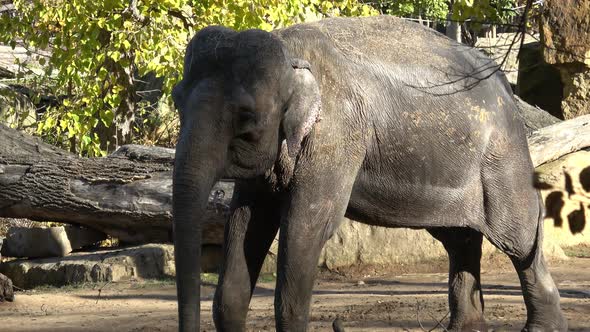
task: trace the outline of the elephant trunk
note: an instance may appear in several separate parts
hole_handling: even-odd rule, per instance
[[[190,144],[178,143],[176,153],[173,182],[173,219],[176,274],[179,320],[179,331],[199,331],[200,321],[200,272],[201,238],[202,224],[200,219],[204,214],[210,191],[213,185],[217,181],[223,165],[216,165],[221,163],[210,160],[204,160],[198,157],[207,157],[207,153],[196,153]]]

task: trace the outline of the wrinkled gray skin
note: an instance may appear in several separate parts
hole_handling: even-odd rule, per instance
[[[199,287],[200,221],[211,186],[221,177],[237,179],[231,217],[225,229],[225,261],[216,291],[213,310],[216,327],[221,331],[244,331],[250,298],[267,250],[280,228],[275,305],[277,331],[306,331],[311,296],[319,253],[344,216],[364,223],[390,227],[425,228],[445,245],[450,259],[449,290],[450,330],[485,330],[480,275],[481,244],[483,235],[510,257],[519,276],[527,310],[526,331],[565,331],[568,325],[560,310],[559,295],[546,266],[541,249],[542,229],[542,209],[538,193],[532,186],[533,169],[523,129],[509,86],[500,72],[483,81],[494,69],[489,59],[420,25],[388,17],[357,19],[330,19],[311,24],[298,25],[271,33],[253,30],[238,33],[222,27],[209,27],[199,32],[188,45],[183,80],[174,88],[173,97],[181,115],[181,130],[176,152],[174,183],[174,219],[180,331],[197,331],[199,326]]]

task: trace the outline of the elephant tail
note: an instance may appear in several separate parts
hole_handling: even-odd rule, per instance
[[[345,330],[341,319],[340,318],[336,318],[333,322],[332,326],[334,332],[345,332]]]

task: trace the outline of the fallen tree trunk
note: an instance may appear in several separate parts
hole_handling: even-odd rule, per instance
[[[55,221],[82,225],[101,231],[130,243],[171,241],[172,166],[175,150],[165,148],[131,145],[122,147],[107,158],[80,158],[46,144],[37,139],[0,125],[0,217],[26,218],[42,221]],[[536,166],[555,159],[562,155],[590,146],[590,116],[583,116],[534,131],[530,136],[529,143],[532,158]],[[204,220],[203,243],[221,243],[223,236],[223,227],[233,191],[233,182],[221,180],[211,192],[207,213]]]
[[[142,157],[142,147],[136,147],[126,156],[124,148],[118,153],[106,158],[80,158],[46,144],[38,139],[0,125],[0,217],[26,218],[39,221],[55,221],[81,225],[98,230],[130,243],[151,242],[165,242],[171,240],[172,165],[173,159],[173,150],[160,148],[149,148],[149,153]],[[223,236],[223,225],[233,191],[233,182],[220,182],[214,188],[205,218],[203,243],[220,243]],[[157,159],[160,152],[164,157]]]
[[[545,111],[538,107],[530,105],[524,101],[516,95],[514,95],[518,111],[522,119],[529,134],[534,131],[551,125],[556,124],[562,121]]]
[[[528,138],[529,148],[533,162],[537,166],[557,159],[564,155],[590,146],[590,115],[586,115],[555,124],[539,129],[531,133]]]

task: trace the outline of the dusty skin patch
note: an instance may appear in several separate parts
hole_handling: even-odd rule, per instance
[[[422,331],[417,320],[417,304],[420,305],[419,317],[426,331],[436,326],[434,318],[441,319],[447,312],[446,299],[447,279],[445,262],[392,270],[386,273],[377,273],[371,268],[350,270],[339,273],[322,272],[316,284],[313,298],[310,331],[331,331],[331,323],[337,315],[341,318],[347,331]],[[15,303],[0,303],[0,320],[4,331],[173,331],[177,329],[175,288],[172,281],[159,282],[129,282],[95,286],[40,289],[34,292],[18,293]],[[482,272],[486,305],[485,316],[494,331],[518,331],[524,324],[526,314],[516,274],[504,256],[493,258],[484,264]],[[551,270],[561,293],[563,310],[569,321],[571,331],[590,331],[590,258],[572,258],[565,263],[551,263]],[[273,308],[273,282],[263,282],[257,289],[253,299],[248,319],[248,331],[274,331]],[[213,288],[210,282],[202,290],[203,300],[202,331],[214,331],[210,310]],[[103,287],[100,298],[97,290]],[[434,331],[444,331],[440,327]]]
[[[497,102],[498,108],[502,109],[505,104],[504,99],[500,96],[497,97]]]

